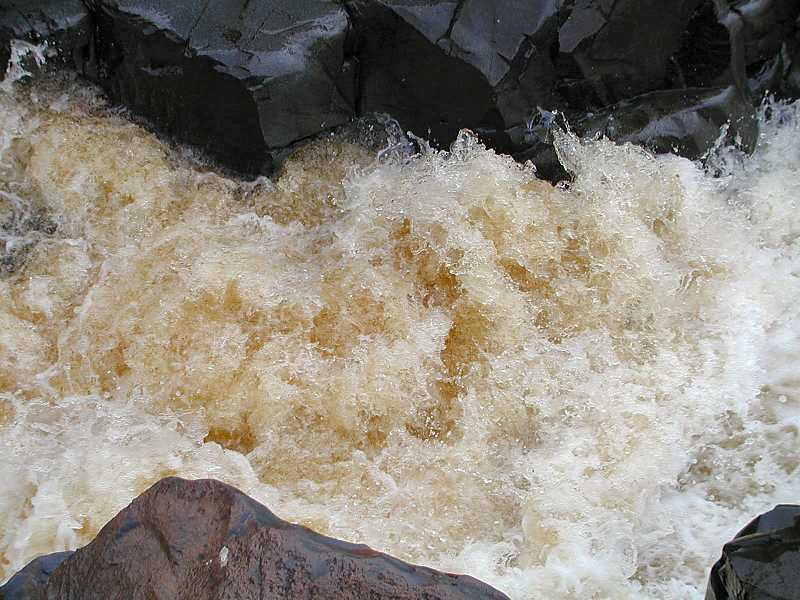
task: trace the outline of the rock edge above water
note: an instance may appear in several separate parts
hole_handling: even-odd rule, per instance
[[[504,594],[469,576],[448,574],[407,563],[362,545],[336,540],[278,519],[270,510],[235,488],[214,480],[186,480],[172,477],[157,482],[110,521],[90,544],[74,552],[64,552],[37,558],[0,588],[0,600],[136,599],[191,600],[301,599],[360,600],[372,599],[427,600],[508,599]]]
[[[558,165],[546,130],[553,110],[562,111],[578,134],[604,134],[614,139],[642,144],[657,152],[676,151],[693,159],[703,154],[719,136],[719,127],[730,119],[728,138],[751,150],[757,137],[754,106],[768,89],[791,99],[800,95],[800,3],[792,0],[429,0],[0,0],[0,64],[7,62],[10,39],[45,40],[60,53],[54,64],[70,66],[102,86],[114,101],[147,118],[157,130],[195,146],[224,166],[246,174],[269,173],[289,147],[373,112],[388,113],[406,129],[445,146],[452,142],[461,128],[473,129],[491,148],[537,163],[545,176],[558,177]]]
[[[508,599],[504,594],[469,576],[448,574],[406,563],[361,545],[339,541],[278,519],[270,510],[235,488],[214,480],[187,480],[171,477],[157,482],[110,521],[90,544],[74,552],[60,552],[36,558],[0,588],[0,600],[136,599],[191,600],[300,599],[323,598],[335,600],[388,599],[464,600],[471,599]],[[711,571],[705,600],[792,600],[800,597],[800,505],[780,505],[753,520],[722,548],[722,556]]]
[[[800,505],[778,505],[774,509],[755,518],[728,543],[723,547],[722,556],[712,569],[705,600],[795,600],[800,598]]]

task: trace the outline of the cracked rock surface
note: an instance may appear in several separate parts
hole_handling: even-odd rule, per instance
[[[362,545],[341,542],[279,519],[265,507],[234,488],[214,480],[186,480],[168,477],[155,484],[114,517],[90,544],[72,553],[61,553],[36,559],[0,588],[0,597],[5,600],[130,599],[208,600],[287,599],[324,598],[334,600],[395,599],[457,600],[508,599],[504,594],[468,576],[448,574],[406,563]]]
[[[795,98],[800,90],[800,4],[793,0],[682,0],[666,3],[659,0],[293,0],[0,0],[0,60],[7,60],[9,39],[46,40],[59,50],[58,64],[66,63],[104,87],[113,101],[146,118],[157,130],[193,145],[225,166],[246,174],[270,173],[288,147],[371,113],[389,113],[407,130],[446,147],[463,127],[472,129],[493,149],[536,162],[546,177],[561,177],[542,121],[553,121],[550,111],[560,111],[579,135],[601,132],[615,140],[639,142],[655,151],[675,150],[693,159],[703,154],[715,140],[722,125],[729,121],[728,136],[750,150],[757,136],[753,108],[768,91]]]

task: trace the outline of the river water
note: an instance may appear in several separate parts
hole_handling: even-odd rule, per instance
[[[484,148],[465,132],[449,152],[375,153],[338,138],[317,142],[291,157],[277,177],[248,183],[224,177],[106,106],[98,93],[66,78],[48,79],[0,89],[0,580],[38,554],[81,546],[135,496],[164,475],[219,478],[243,489],[283,517],[333,536],[366,543],[400,558],[481,578],[516,599],[599,598],[701,598],[709,569],[726,541],[754,515],[779,503],[799,500],[800,326],[800,104],[764,107],[761,142],[751,158],[721,147],[707,169],[682,158],[558,134],[558,151],[575,180],[558,188],[536,179],[533,169]]]

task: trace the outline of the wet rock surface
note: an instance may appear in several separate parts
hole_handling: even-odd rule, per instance
[[[74,553],[70,551],[54,553],[38,557],[13,576],[6,584],[0,587],[0,600],[43,600],[47,599],[46,590],[48,580],[57,567]]]
[[[772,510],[756,518],[737,534],[733,540],[724,546],[721,559],[713,566],[705,600],[792,600],[800,597],[800,505],[780,505]]]
[[[654,0],[339,0],[180,2],[153,0],[45,0],[26,2],[0,0],[0,43],[12,38],[57,39],[62,57],[105,88],[112,99],[146,118],[159,130],[194,145],[229,168],[246,173],[270,173],[285,148],[372,112],[388,113],[414,133],[446,147],[463,127],[472,129],[496,150],[539,161],[545,169],[552,156],[547,138],[534,127],[540,110],[561,111],[579,134],[603,133],[621,141],[644,143],[656,150],[675,148],[693,159],[705,152],[723,124],[730,121],[728,135],[749,150],[755,141],[753,106],[768,91],[797,96],[800,4],[792,0],[681,0],[673,4]]]
[[[503,599],[507,596],[468,576],[448,574],[409,564],[378,552],[366,546],[339,541],[279,519],[265,507],[234,488],[214,480],[190,481],[170,477],[155,484],[109,522],[89,545],[75,552],[37,558],[0,589],[2,600],[65,599],[158,598],[202,600],[263,598],[284,599],[315,598],[344,599],[388,598],[399,599]]]
[[[0,0],[0,71],[4,71],[10,57],[10,42],[15,39],[36,43],[47,42],[49,46],[58,52],[52,53],[51,60],[57,64],[81,65],[90,59],[89,53],[91,45],[92,19],[88,9],[81,0]]]
[[[113,99],[152,120],[158,129],[197,146],[237,170],[253,173],[272,171],[271,154],[278,149],[348,121],[354,114],[354,70],[343,56],[348,26],[347,14],[341,5],[323,0],[304,0],[297,2],[189,2],[123,0],[98,2],[94,12],[96,24],[97,78]]]

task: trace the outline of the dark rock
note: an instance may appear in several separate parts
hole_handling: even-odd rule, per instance
[[[668,87],[676,88],[691,87],[713,87],[730,83],[731,42],[728,30],[718,18],[715,2],[703,1],[698,4],[683,34],[680,49],[672,56],[667,75]]]
[[[590,113],[566,123],[561,119],[551,120],[550,124],[541,124],[541,120],[536,120],[524,128],[513,130],[511,135],[524,150],[513,153],[518,161],[530,160],[536,165],[539,176],[552,181],[567,179],[569,173],[560,162],[552,145],[551,127],[568,128],[579,136],[589,138],[606,137],[621,143],[632,143],[645,147],[655,153],[673,152],[691,159],[701,159],[721,137],[724,144],[736,146],[745,151],[752,151],[757,140],[758,130],[754,105],[734,86],[710,88],[696,88],[653,92],[623,101],[594,113]],[[727,128],[722,135],[720,125],[727,122]]]
[[[561,90],[570,102],[578,108],[587,108],[585,99],[590,98],[596,107],[603,106],[653,90],[662,89],[671,57],[679,50],[683,34],[693,13],[699,4],[699,0],[675,0],[669,3],[658,0],[577,0],[571,13],[559,30],[560,65],[578,75],[577,79],[562,79]]]
[[[354,43],[360,68],[359,112],[388,112],[406,128],[436,143],[450,144],[462,128],[501,133],[514,124],[523,123],[537,105],[548,107],[556,102],[554,88],[556,73],[552,59],[556,50],[560,3],[555,0],[510,0],[503,2],[479,0],[413,2],[356,0],[348,3],[355,28]]]
[[[70,551],[54,553],[38,557],[32,561],[16,574],[4,585],[0,587],[0,600],[46,600],[46,585],[53,571],[67,558],[74,553]]]
[[[80,0],[0,0],[0,75],[4,72],[10,57],[10,40],[17,39],[37,44],[47,41],[49,47],[57,51],[55,62],[65,64],[81,64],[89,58],[91,35],[91,20],[89,12]]]
[[[800,14],[800,4],[795,0],[737,0],[731,3],[732,7],[742,18],[742,33],[745,50],[745,63],[749,70],[757,70],[763,63],[772,59],[780,53],[782,44],[796,33],[796,20]]]
[[[99,80],[112,98],[151,120],[158,129],[199,147],[225,165],[242,171],[255,173],[271,171],[271,152],[349,120],[354,114],[355,70],[343,55],[348,26],[347,14],[338,3],[326,0],[298,0],[294,2],[175,2],[171,0],[94,0]]]
[[[585,135],[601,134],[621,142],[641,143],[656,151],[676,151],[695,159],[707,151],[720,135],[720,127],[730,122],[729,135],[750,150],[757,139],[757,126],[745,79],[743,19],[736,13],[717,11],[710,0],[685,0],[681,2],[580,0],[573,3],[525,2],[489,2],[475,0],[411,3],[386,0],[380,2],[350,1],[358,44],[356,53],[361,67],[360,111],[385,110],[416,133],[448,144],[462,127],[473,129],[490,147],[536,163],[540,174],[555,180],[564,174],[548,141],[530,131],[541,108],[561,110],[575,131]],[[716,43],[708,50],[689,42],[694,57],[687,54],[684,31],[692,25],[699,34],[709,29]],[[688,69],[698,63],[720,63],[711,75],[690,71],[689,79],[675,70]]]
[[[267,173],[298,143],[375,112],[392,114],[402,127],[441,146],[451,143],[462,128],[472,129],[495,150],[534,159],[542,172],[552,170],[553,148],[530,130],[542,110],[560,110],[577,131],[601,132],[616,140],[643,143],[657,151],[677,149],[689,156],[703,155],[727,121],[746,149],[755,143],[753,112],[744,105],[758,102],[768,90],[793,98],[800,90],[800,3],[795,0],[425,0],[331,0],[263,1],[87,0],[92,28],[87,52],[85,36],[74,42],[73,66],[102,85],[114,101],[145,117],[159,130],[198,147],[224,165],[245,173]],[[8,10],[0,15],[0,32],[42,30]],[[46,11],[81,10],[78,0],[38,0],[24,4]],[[62,19],[36,35],[50,36]]]
[[[737,534],[733,540],[724,546],[721,559],[715,564],[711,572],[705,600],[795,600],[800,597],[800,505],[779,505],[772,510],[756,518]]]
[[[574,124],[580,135],[592,137],[601,135],[622,143],[628,142],[643,146],[656,153],[673,152],[692,159],[700,158],[720,137],[720,125],[729,121],[729,127],[726,135],[728,143],[735,144],[751,152],[757,140],[758,130],[754,108],[748,97],[734,86],[722,88],[695,88],[652,92],[630,100],[625,100],[594,115],[585,117]]]
[[[92,600],[160,598],[174,600],[313,599],[505,599],[505,595],[470,577],[443,573],[401,561],[363,546],[335,540],[281,520],[262,505],[232,487],[213,480],[190,481],[170,477],[155,484],[109,522],[89,545],[79,550],[63,562],[50,577],[46,588],[47,600]],[[16,595],[15,600],[41,597]]]
[[[797,17],[794,37],[787,39],[784,44],[781,51],[782,73],[783,76],[780,85],[780,90],[783,96],[789,98],[800,98],[800,16]]]

